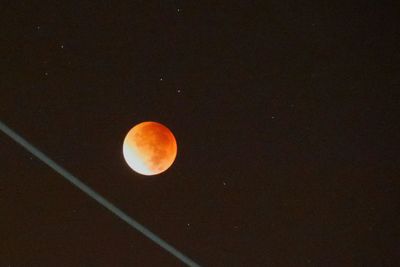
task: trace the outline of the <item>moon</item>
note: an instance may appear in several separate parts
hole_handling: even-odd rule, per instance
[[[165,126],[160,123],[151,121],[147,121],[135,125],[127,134],[123,143],[123,155],[128,166],[137,173],[148,176],[160,174],[168,169],[174,163],[177,153],[177,145],[176,140],[172,132]]]

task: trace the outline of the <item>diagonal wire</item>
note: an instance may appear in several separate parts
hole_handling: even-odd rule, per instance
[[[0,130],[39,159],[40,160],[62,176],[67,180],[111,212],[148,238],[190,267],[200,267],[200,265],[195,262],[162,239],[124,212],[80,180],[48,157],[43,153],[7,126],[7,125],[0,121]]]

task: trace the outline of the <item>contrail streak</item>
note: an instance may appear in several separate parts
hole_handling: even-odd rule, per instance
[[[67,180],[96,201],[132,227],[170,253],[187,265],[193,267],[199,267],[201,266],[192,260],[152,232],[144,226],[132,218],[98,193],[85,184],[79,179],[52,160],[22,137],[15,132],[2,122],[0,120],[0,130],[43,162],[66,179]]]

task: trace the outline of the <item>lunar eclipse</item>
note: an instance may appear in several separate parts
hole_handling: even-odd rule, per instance
[[[173,163],[177,154],[177,145],[175,137],[167,127],[159,123],[148,121],[147,122],[143,122],[136,125],[129,131],[124,140],[123,145],[123,155],[127,164],[131,169],[140,174],[149,176],[159,174],[167,170]]]

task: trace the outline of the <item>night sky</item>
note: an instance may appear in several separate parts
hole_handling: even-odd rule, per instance
[[[197,1],[2,1],[0,12],[0,119],[58,163],[141,223],[201,265],[208,266],[396,266],[400,260],[400,203],[399,117],[400,55],[398,6],[369,1],[362,2],[312,1],[306,3],[283,1],[219,1],[213,4]],[[1,132],[0,135],[0,266],[182,266],[181,262],[133,229],[71,184]],[[122,155],[122,142],[128,130],[141,121],[158,121],[172,130],[178,143],[178,156],[170,169],[159,175],[147,177],[133,172],[126,164]]]

